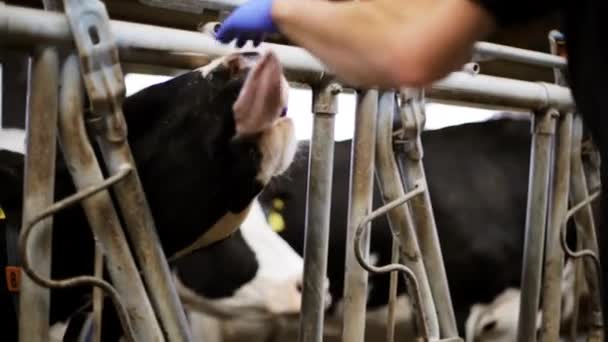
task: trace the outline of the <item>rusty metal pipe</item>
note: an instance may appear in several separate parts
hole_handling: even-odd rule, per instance
[[[367,225],[373,220],[402,205],[416,196],[420,195],[424,190],[420,188],[410,192],[403,196],[386,204],[380,208],[377,209],[367,216],[356,229],[354,250],[357,260],[362,267],[369,272],[375,274],[379,274],[399,272],[403,273],[409,289],[414,309],[418,313],[423,312],[420,286],[416,276],[413,271],[406,266],[398,263],[394,263],[380,267],[369,264],[362,254],[361,243],[363,234]],[[429,341],[429,329],[427,323],[419,313],[416,317],[416,324],[419,336],[424,341]]]
[[[561,233],[567,221],[568,201],[570,186],[570,157],[572,145],[572,134],[573,114],[565,111],[560,117],[558,123],[558,136],[556,142],[556,158],[555,163],[551,209],[548,217],[546,247],[542,288],[543,297],[541,310],[543,314],[539,339],[543,341],[557,341],[560,336],[560,329],[562,318],[561,308],[562,290],[562,278],[564,258],[564,252],[560,244]],[[556,55],[561,54],[563,45],[562,35],[555,31],[551,31],[548,37],[552,54]],[[555,84],[565,85],[566,81],[561,69],[554,68]]]
[[[93,333],[93,342],[101,342],[102,322],[102,316],[104,300],[102,290],[94,286],[92,295],[93,297]],[[100,247],[96,242],[95,252],[94,276],[98,278],[103,278],[103,267],[104,257]]]
[[[51,279],[45,275],[38,273],[33,269],[28,250],[28,241],[32,233],[41,228],[37,223],[52,215],[89,197],[103,190],[119,181],[132,171],[130,169],[126,169],[96,185],[90,187],[55,203],[45,209],[25,223],[20,233],[18,244],[20,257],[25,273],[35,282],[41,286],[49,288],[58,288],[63,289],[78,286],[83,286],[87,285],[99,287],[109,295],[117,309],[117,313],[120,321],[125,331],[125,336],[129,342],[135,342],[126,310],[120,301],[120,297],[116,290],[107,282],[92,276],[80,276],[59,280],[55,280]]]
[[[335,115],[337,111],[337,99],[340,88],[339,84],[332,83],[314,90],[313,101],[313,111],[314,115],[312,139],[310,144],[305,232],[303,289],[302,294],[302,308],[298,341],[303,342],[321,342],[323,337],[323,330],[325,302],[325,281],[326,277],[329,240],[331,197],[334,154],[334,133]]]
[[[415,223],[417,236],[432,295],[434,299],[441,338],[446,339],[455,339],[459,337],[445,268],[429,193],[423,163],[423,150],[421,136],[426,118],[425,116],[424,91],[417,89],[402,90],[402,107],[400,112],[404,130],[404,137],[410,145],[404,149],[398,150],[399,155],[399,165],[406,191],[419,186],[425,189],[424,194],[413,199],[410,203],[411,212]]]
[[[583,247],[595,255],[595,260],[588,258],[584,258],[583,263],[585,271],[585,276],[588,287],[591,300],[592,325],[589,335],[589,341],[602,341],[604,336],[602,315],[607,313],[602,313],[602,292],[601,285],[602,281],[601,276],[601,269],[597,257],[599,254],[599,250],[595,224],[592,209],[590,204],[573,213],[573,215],[576,225],[582,233],[578,235],[583,237]],[[571,184],[571,199],[572,203],[578,203],[590,198],[585,173],[585,169],[582,160],[582,151],[583,121],[581,116],[577,115],[574,119],[573,134],[573,144],[571,158],[572,167]]]
[[[128,312],[135,335],[137,340],[154,341],[163,341],[162,331],[158,325],[151,305],[146,295],[145,288],[142,282],[115,209],[108,191],[104,190],[84,200],[82,204],[92,230],[106,259],[106,265],[113,282]],[[77,56],[72,54],[65,61],[62,79],[62,88],[60,106],[59,132],[61,144],[65,159],[77,189],[82,190],[101,182],[104,178],[92,147],[87,136],[83,114],[84,102],[78,60]]]
[[[574,297],[573,300],[573,310],[572,315],[568,332],[568,336],[571,342],[577,342],[579,333],[578,334],[579,328],[578,323],[580,315],[580,304],[581,294],[583,290],[584,282],[584,273],[583,267],[582,260],[578,259],[574,259],[573,264],[575,271]],[[582,249],[582,243],[581,239],[577,239],[577,249]]]
[[[386,342],[395,342],[395,325],[396,323],[395,308],[397,300],[398,274],[396,271],[390,273],[388,303],[387,325],[386,328]],[[398,241],[393,238],[392,244],[391,259],[391,263],[399,263],[400,249],[399,251],[400,246]]]
[[[547,233],[542,290],[543,295],[542,306],[542,322],[539,341],[558,341],[560,336],[562,287],[562,278],[564,259],[564,254],[560,242],[560,234],[563,225],[565,225],[568,206],[568,198],[570,182],[570,160],[572,141],[572,113],[564,113],[559,117],[559,122],[556,152],[556,158],[551,210],[549,214]]]
[[[354,253],[355,231],[367,214],[371,211],[373,191],[373,179],[377,112],[378,90],[365,90],[359,92],[357,96],[357,104],[355,122],[355,131],[352,143],[351,152],[349,200],[349,213],[346,240],[345,279],[344,288],[344,312],[342,336],[342,342],[363,342],[365,334],[365,320],[367,297],[368,274],[359,264]],[[367,229],[362,238],[363,254],[366,259],[369,253],[369,230]]]
[[[584,200],[571,207],[568,211],[566,217],[568,219],[570,218],[580,210],[586,207],[594,201],[600,197],[601,191],[597,191],[590,195]]]
[[[59,68],[59,58],[56,49],[48,47],[37,50],[32,60],[32,68],[29,89],[29,109],[27,114],[26,129],[27,140],[25,157],[22,229],[39,213],[54,202],[54,191],[58,100]],[[20,287],[19,314],[19,341],[24,342],[40,342],[48,340],[49,333],[50,291],[41,287],[26,274],[22,278]],[[41,274],[48,277],[51,273],[52,251],[52,217],[37,224],[36,229],[32,234],[28,252]]]
[[[532,146],[530,160],[530,171],[524,248],[519,316],[517,342],[536,342],[536,331],[537,313],[539,308],[543,260],[550,181],[553,141],[555,130],[555,124],[558,113],[553,108],[534,115],[532,123]]]
[[[388,212],[388,221],[394,238],[400,242],[403,262],[405,266],[412,270],[420,286],[421,307],[422,311],[417,313],[428,328],[428,337],[433,340],[439,339],[440,335],[438,318],[425,264],[427,260],[423,258],[419,244],[415,226],[409,206],[401,205]],[[384,204],[393,201],[405,195],[405,191],[393,151],[393,141],[392,137],[393,117],[396,107],[395,92],[386,92],[380,97],[378,121],[376,134],[377,138],[376,149],[376,176]],[[412,292],[411,284],[408,284],[408,290]],[[410,203],[416,200],[418,196],[411,199]],[[418,187],[424,191],[424,185]]]
[[[140,267],[149,296],[167,340],[179,342],[191,340],[190,333],[187,323],[184,310],[179,300],[164,252],[158,238],[154,222],[137,172],[135,170],[118,184],[113,186],[125,223],[127,231]],[[128,167],[135,167],[135,162],[125,137],[117,140],[114,138],[122,136],[121,130],[126,130],[126,127],[107,126],[112,130],[98,136],[97,140],[107,168],[110,174],[115,174]],[[120,108],[116,108],[117,122],[124,122],[124,117]]]

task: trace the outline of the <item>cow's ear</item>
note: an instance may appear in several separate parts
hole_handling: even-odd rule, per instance
[[[276,56],[271,52],[266,52],[252,67],[247,76],[238,97],[233,106],[236,129],[237,136],[243,136],[250,135],[261,132],[272,124],[282,113],[286,105],[288,88],[288,85],[283,76],[282,67]],[[234,60],[233,64],[238,62]]]

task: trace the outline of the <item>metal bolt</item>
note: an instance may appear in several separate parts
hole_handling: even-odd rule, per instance
[[[329,90],[332,95],[336,95],[340,93],[342,91],[342,87],[341,85],[336,83],[332,83],[329,87]]]

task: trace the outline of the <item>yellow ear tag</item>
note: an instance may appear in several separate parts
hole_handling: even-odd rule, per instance
[[[0,206],[0,220],[6,219],[5,213],[4,212]]]
[[[273,202],[273,208],[279,211],[283,210],[283,209],[285,205],[283,200],[279,198],[274,198],[272,204]]]
[[[285,228],[285,222],[281,214],[277,213],[279,212],[271,211],[273,212],[270,212],[267,219],[269,224],[274,232],[278,233],[284,230]]]

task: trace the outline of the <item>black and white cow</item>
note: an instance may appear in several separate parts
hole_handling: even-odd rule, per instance
[[[251,210],[237,231],[231,237],[204,248],[196,250],[176,260],[172,266],[179,296],[183,304],[194,336],[201,329],[200,320],[212,321],[230,319],[242,319],[268,322],[277,317],[299,313],[301,308],[301,286],[303,274],[303,260],[268,224],[259,202],[254,201]],[[52,335],[55,341],[61,341],[66,334],[67,324],[59,323],[53,326]],[[212,333],[213,326],[205,326],[203,331],[206,337]],[[77,329],[71,324],[67,334],[80,331],[80,325]],[[85,315],[78,318],[83,325],[90,316]]]
[[[203,67],[145,89],[127,98],[124,103],[123,110],[129,129],[129,141],[164,251],[168,257],[186,255],[200,248],[208,247],[233,235],[247,215],[253,200],[270,180],[287,169],[295,153],[296,144],[292,120],[283,116],[289,89],[277,58],[271,53],[259,54],[246,52],[222,57]],[[93,266],[93,240],[81,207],[76,206],[63,211],[54,216],[52,277],[61,278],[84,274],[91,274]],[[4,150],[0,156],[0,205],[6,215],[3,224],[20,226],[22,187],[23,160]],[[51,322],[64,320],[85,303],[88,289],[51,290]],[[74,187],[63,161],[58,157],[55,198],[60,199],[74,193]],[[14,316],[11,296],[3,286],[1,293],[3,316]],[[16,321],[2,318],[4,337],[15,337]],[[6,264],[6,244],[0,246],[2,269]]]
[[[487,122],[466,124],[423,133],[424,163],[445,264],[460,331],[464,333],[464,324],[472,304],[480,302],[490,302],[506,288],[520,286],[528,180],[530,145],[529,121],[501,119]],[[279,214],[283,217],[285,229],[280,233],[299,253],[303,253],[303,242],[305,217],[308,145],[303,142],[295,161],[285,174],[273,180],[260,196],[260,200],[271,215]],[[331,221],[328,273],[331,293],[336,304],[343,296],[345,245],[348,204],[349,170],[351,141],[336,142],[332,194]],[[371,252],[380,266],[390,262],[392,236],[386,218],[382,217],[372,222]],[[389,276],[371,275],[368,308],[374,308],[387,304]],[[382,205],[377,186],[374,193],[374,209]],[[400,292],[405,290],[401,283]]]
[[[212,315],[219,318],[237,318],[242,317],[262,319],[269,316],[300,313],[303,270],[303,261],[300,255],[270,227],[259,202],[255,200],[245,220],[233,237],[206,248],[200,249],[177,260],[174,265],[175,276],[178,281],[178,291],[184,303],[189,309]]]

